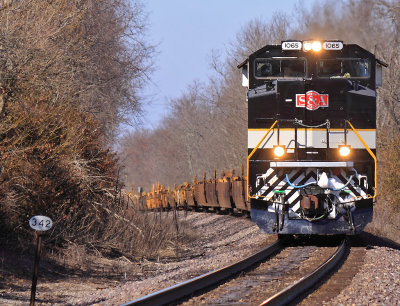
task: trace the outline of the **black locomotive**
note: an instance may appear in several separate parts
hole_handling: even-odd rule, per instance
[[[377,194],[376,133],[376,87],[382,83],[382,67],[386,65],[371,53],[357,45],[332,40],[328,41],[284,41],[279,45],[268,45],[253,53],[238,67],[242,69],[243,83],[248,89],[248,147],[247,170],[247,199],[250,203],[252,220],[266,233],[294,234],[354,234],[360,232],[372,218],[374,200]]]

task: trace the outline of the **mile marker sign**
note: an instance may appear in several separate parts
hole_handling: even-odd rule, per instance
[[[35,302],[36,289],[39,265],[40,255],[41,251],[42,231],[46,231],[52,228],[52,221],[49,217],[45,216],[39,216],[41,215],[32,217],[29,221],[29,224],[32,229],[39,231],[34,233],[37,237],[37,245],[35,254],[34,271],[32,281],[31,293],[30,306],[34,306]]]
[[[52,220],[48,217],[38,215],[40,216],[35,216],[30,219],[29,222],[30,227],[35,230],[46,231],[52,228]]]

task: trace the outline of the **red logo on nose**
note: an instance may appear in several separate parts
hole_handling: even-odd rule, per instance
[[[305,94],[296,94],[296,107],[304,107],[309,110],[315,110],[319,108],[320,107],[328,107],[328,103],[329,99],[328,98],[328,94],[319,94],[318,92],[314,91],[309,91]]]

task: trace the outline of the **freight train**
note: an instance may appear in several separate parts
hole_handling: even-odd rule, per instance
[[[142,204],[148,208],[180,208],[249,213],[252,219],[265,233],[292,234],[355,234],[361,232],[367,223],[372,220],[374,203],[377,193],[376,124],[376,88],[382,84],[382,68],[388,66],[373,54],[355,44],[345,44],[341,41],[293,40],[276,45],[267,45],[253,53],[238,66],[242,73],[242,85],[247,88],[248,117],[248,144],[247,173],[236,176],[233,172],[207,180],[205,176],[170,190],[159,186],[144,196]]]

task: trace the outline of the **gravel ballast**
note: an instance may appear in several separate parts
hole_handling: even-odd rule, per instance
[[[341,291],[336,297],[327,303],[327,305],[400,305],[400,250],[386,247],[375,247],[372,249],[367,250],[363,265],[360,270],[353,279],[350,286]]]

